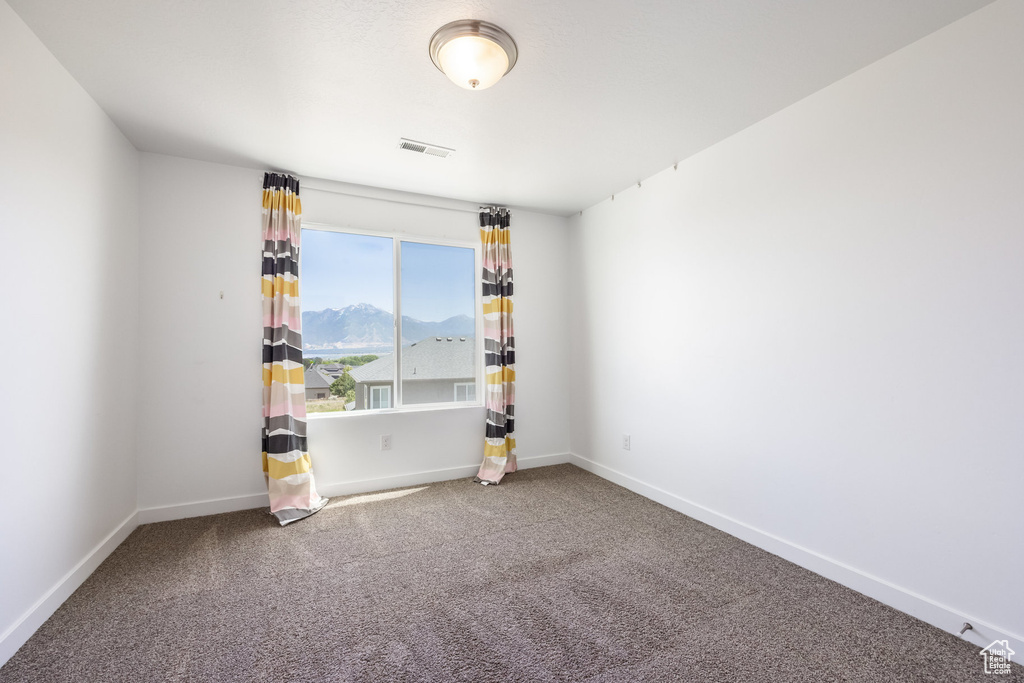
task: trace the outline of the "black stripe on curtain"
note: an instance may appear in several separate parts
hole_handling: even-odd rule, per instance
[[[299,180],[295,177],[285,174],[281,174],[269,172],[265,172],[264,179],[263,189],[288,189],[293,193],[299,195]]]
[[[479,215],[480,227],[490,226],[495,227],[508,228],[510,224],[511,213],[508,208],[500,207],[481,207]]]

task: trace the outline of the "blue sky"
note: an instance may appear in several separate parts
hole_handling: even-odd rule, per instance
[[[303,310],[321,310],[325,308],[343,308],[352,304],[367,303],[389,312],[393,311],[392,256],[392,238],[368,236],[304,229],[302,233],[302,251],[301,292]],[[402,242],[402,314],[422,321],[439,321],[460,314],[472,316],[475,302],[476,278],[473,249]]]

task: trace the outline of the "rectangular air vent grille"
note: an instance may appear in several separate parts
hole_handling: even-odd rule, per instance
[[[442,158],[446,158],[454,154],[455,150],[439,146],[401,138],[399,142],[399,148],[405,150],[417,153],[425,154]]]

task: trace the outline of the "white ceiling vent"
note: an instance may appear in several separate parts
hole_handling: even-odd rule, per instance
[[[412,152],[430,155],[442,158],[446,158],[455,153],[454,149],[447,148],[402,138],[401,138],[398,146],[400,149],[407,150]]]

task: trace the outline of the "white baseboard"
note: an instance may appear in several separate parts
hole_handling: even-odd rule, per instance
[[[522,457],[517,460],[520,469],[524,469],[570,463],[572,455],[568,453],[553,454],[538,456]]]
[[[478,464],[466,466],[423,471],[392,476],[344,482],[329,483],[317,482],[317,488],[322,496],[331,497],[363,493],[443,481],[474,476],[480,468]],[[138,510],[138,524],[147,524],[270,506],[266,492],[233,497],[142,509]],[[570,454],[565,453],[518,458],[518,464],[521,469],[566,463],[570,462]]]
[[[139,513],[139,524],[147,524],[223,513],[269,506],[268,494],[264,493],[230,497],[189,503],[140,509]]]
[[[833,559],[732,518],[579,455],[571,453],[569,462],[612,482],[679,512],[698,520],[847,587],[950,633],[957,634],[965,621],[974,626],[963,637],[982,648],[997,640],[1009,639],[1011,648],[1019,652],[1024,651],[1024,637],[974,616],[959,612],[950,607]]]
[[[0,635],[0,666],[7,662],[17,651],[93,572],[138,526],[138,512],[133,512],[97,545],[63,577],[41,597],[10,627]]]

